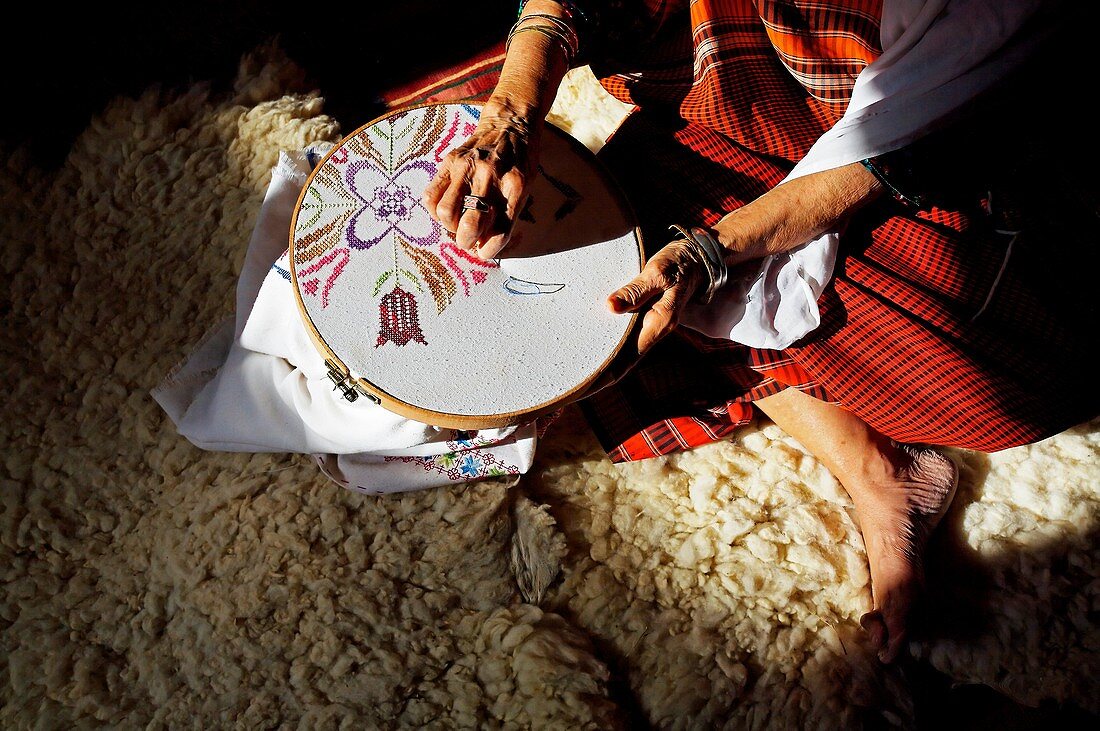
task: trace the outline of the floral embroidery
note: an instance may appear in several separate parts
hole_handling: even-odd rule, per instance
[[[389,456],[384,458],[386,462],[398,461],[409,464],[418,464],[426,471],[442,475],[455,482],[462,482],[474,479],[511,474],[520,474],[519,468],[504,462],[491,452],[484,450],[472,450],[466,453],[454,452],[428,457],[398,456]]]
[[[473,132],[480,112],[475,106],[426,106],[387,117],[343,141],[314,174],[300,206],[294,230],[294,258],[302,298],[318,298],[322,308],[327,307],[348,263],[369,252],[382,258],[376,278],[366,294],[377,301],[379,330],[375,348],[390,344],[403,347],[412,342],[427,344],[420,316],[441,316],[458,295],[471,296],[472,288],[487,281],[489,272],[500,267],[496,262],[482,260],[461,250],[421,204],[420,197],[452,143]],[[435,308],[423,309],[422,296],[430,297]]]
[[[420,245],[428,245],[438,242],[442,228],[420,203],[419,195],[435,175],[436,165],[424,160],[416,160],[409,163],[396,173],[379,184],[378,178],[386,173],[367,161],[361,160],[350,164],[347,169],[346,180],[349,189],[362,203],[361,209],[350,218],[346,234],[348,246],[356,249],[365,250],[376,244],[389,234],[396,232]]]
[[[460,474],[467,477],[474,477],[478,475],[483,466],[483,462],[472,455],[465,455],[462,459],[459,465]]]

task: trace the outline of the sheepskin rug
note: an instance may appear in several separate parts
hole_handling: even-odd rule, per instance
[[[295,66],[268,52],[245,59],[233,94],[218,97],[202,85],[177,96],[156,91],[112,102],[81,136],[60,171],[37,171],[19,151],[6,150],[0,186],[6,288],[0,527],[0,726],[5,728],[114,726],[160,728],[851,728],[915,725],[914,694],[903,669],[879,665],[857,625],[870,603],[867,563],[850,502],[836,481],[795,442],[766,421],[695,452],[623,466],[609,464],[574,408],[568,409],[542,442],[534,470],[517,482],[491,481],[394,496],[364,496],[330,484],[306,456],[207,453],[179,438],[148,392],[230,308],[237,270],[278,151],[340,136]],[[963,483],[929,562],[934,586],[912,654],[960,683],[985,683],[1023,704],[1070,702],[1100,712],[1100,551],[1097,547],[1099,420],[1035,445],[991,455],[957,452]],[[555,120],[595,147],[622,112],[582,69],[572,73],[555,108]]]

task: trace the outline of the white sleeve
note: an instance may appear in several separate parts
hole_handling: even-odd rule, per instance
[[[1050,32],[1050,28],[1037,28],[1025,34],[1019,31],[1047,2],[1032,0],[885,0],[880,33],[883,53],[856,78],[850,103],[841,119],[816,142],[783,182],[899,149],[928,133],[943,119],[992,86],[1022,64]],[[762,259],[760,267],[744,281],[733,282],[707,306],[689,305],[682,323],[713,337],[725,338],[754,347],[785,348],[820,325],[820,315],[816,301],[832,275],[839,239],[837,232],[831,232],[786,253]]]

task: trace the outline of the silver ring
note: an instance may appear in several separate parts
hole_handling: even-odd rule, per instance
[[[463,200],[462,210],[475,210],[483,212],[489,211],[490,207],[487,201],[483,197],[474,195],[466,195]]]

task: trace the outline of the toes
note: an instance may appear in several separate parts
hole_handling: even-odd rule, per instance
[[[902,615],[886,616],[886,624],[888,641],[884,650],[879,652],[879,657],[882,662],[887,664],[891,663],[896,659],[903,648],[907,638],[906,617]]]
[[[860,618],[860,623],[864,630],[867,632],[873,648],[881,655],[886,646],[887,628],[881,612],[877,610],[866,613]]]
[[[904,602],[901,608],[896,604],[888,601],[882,609],[876,609],[863,615],[860,619],[860,624],[867,633],[873,647],[882,663],[889,664],[895,660],[905,645],[907,637],[908,604]]]

